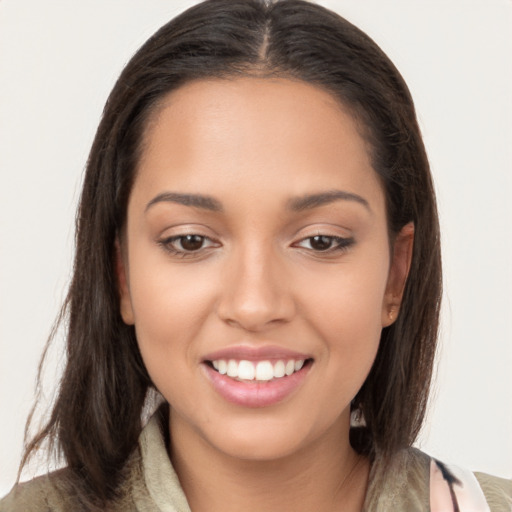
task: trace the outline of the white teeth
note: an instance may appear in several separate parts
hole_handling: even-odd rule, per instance
[[[249,361],[243,360],[239,362],[238,369],[238,378],[244,380],[253,380],[255,376],[255,368],[253,363]]]
[[[238,363],[234,360],[229,360],[227,364],[227,375],[230,377],[238,377]]]
[[[221,359],[212,361],[212,366],[221,374],[225,374],[232,378],[237,378],[241,380],[248,380],[267,381],[291,375],[302,368],[304,364],[305,360],[279,360],[274,363],[267,360],[256,362],[245,360],[230,360],[228,361]]]
[[[274,366],[274,377],[276,378],[280,378],[284,376],[285,374],[285,363],[282,361],[277,361]]]
[[[274,373],[272,365],[269,361],[261,361],[257,363],[256,370],[256,380],[265,381],[271,380],[274,376]]]
[[[218,370],[220,374],[226,374],[227,372],[227,362],[224,360],[218,360],[220,361],[216,361],[218,364]],[[214,363],[213,362],[215,368],[215,362]]]

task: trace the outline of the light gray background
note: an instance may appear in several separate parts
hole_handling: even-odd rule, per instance
[[[339,12],[371,35],[392,58],[408,82],[415,99],[437,187],[442,225],[445,272],[445,294],[440,359],[430,416],[418,444],[426,451],[448,462],[512,478],[512,65],[512,2],[508,0],[385,0],[333,0],[318,2]],[[7,492],[14,480],[22,445],[24,422],[32,402],[36,369],[45,340],[63,297],[70,273],[73,237],[73,218],[84,165],[104,101],[124,63],[153,31],[193,2],[157,0],[96,0],[80,1],[0,0],[0,463],[0,496]],[[60,340],[51,354],[45,399],[50,401],[62,360]]]

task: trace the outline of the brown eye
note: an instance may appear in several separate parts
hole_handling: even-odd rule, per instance
[[[169,237],[158,241],[158,244],[164,248],[168,252],[174,255],[184,257],[198,254],[202,254],[205,249],[218,246],[218,244],[206,236],[195,234],[186,234]]]
[[[323,235],[316,235],[314,236],[308,237],[301,240],[295,245],[316,253],[325,252],[330,254],[346,250],[355,243],[354,238],[345,238],[337,236]]]
[[[198,235],[191,234],[193,235],[188,235],[180,236],[178,239],[182,249],[186,251],[196,251],[202,248],[204,243],[205,237]]]
[[[324,251],[330,249],[332,246],[334,241],[333,237],[328,236],[318,235],[319,236],[309,237],[310,245],[313,250],[320,251]]]

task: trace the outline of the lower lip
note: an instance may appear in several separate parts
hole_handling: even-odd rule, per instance
[[[297,390],[303,382],[309,372],[311,364],[307,364],[300,370],[291,375],[269,381],[239,381],[221,374],[205,363],[204,366],[206,373],[215,390],[227,401],[240,406],[255,408],[271,406],[280,402],[287,398]]]

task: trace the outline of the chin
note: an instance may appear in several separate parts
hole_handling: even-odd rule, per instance
[[[287,458],[302,451],[315,442],[316,438],[322,435],[315,436],[315,430],[314,425],[308,425],[305,420],[289,421],[281,421],[276,418],[267,417],[254,419],[230,422],[230,425],[221,425],[213,431],[207,432],[205,437],[210,446],[230,457],[242,460],[267,462]]]
[[[223,440],[218,440],[216,448],[224,452],[227,456],[241,460],[260,462],[268,462],[286,458],[299,451],[302,447],[299,440],[291,439],[289,435],[270,434],[266,432],[259,436],[231,436]]]

